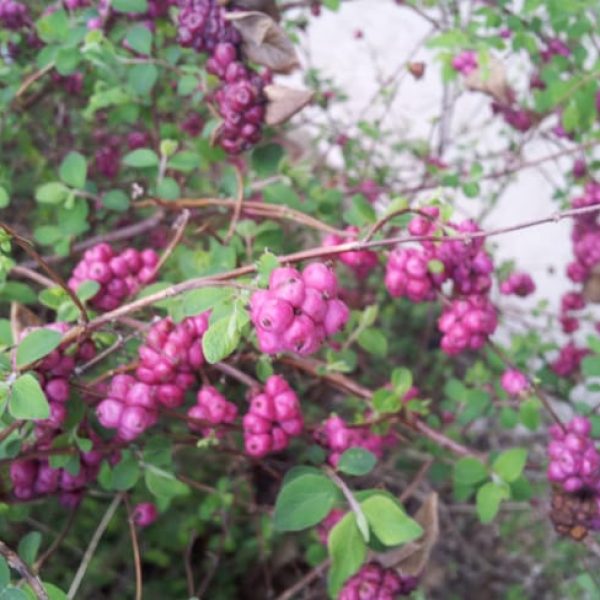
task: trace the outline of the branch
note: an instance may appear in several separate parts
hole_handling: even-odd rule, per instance
[[[33,574],[28,565],[21,559],[17,553],[7,546],[4,542],[0,541],[0,554],[4,557],[11,568],[18,572],[21,577],[30,585],[38,600],[49,600],[48,595],[44,589],[41,580],[37,576]]]
[[[128,524],[132,545],[135,569],[136,587],[135,600],[142,600],[143,583],[140,553],[139,545],[137,537],[131,504],[127,495],[125,495],[124,500],[128,516]]]

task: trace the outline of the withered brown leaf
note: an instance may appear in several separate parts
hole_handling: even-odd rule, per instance
[[[252,11],[230,12],[227,17],[239,31],[242,37],[242,51],[251,61],[264,66],[277,73],[288,73],[299,66],[298,58],[294,46],[283,29],[268,15],[262,12]]]
[[[491,96],[498,102],[503,105],[510,104],[513,97],[513,92],[507,81],[505,67],[501,62],[495,59],[491,59],[487,69],[477,69],[467,76],[464,81],[467,88],[474,91],[479,91]]]
[[[286,121],[303,108],[310,102],[313,96],[313,92],[306,90],[300,90],[274,84],[265,87],[264,91],[268,101],[266,111],[265,121],[269,125],[277,125]]]

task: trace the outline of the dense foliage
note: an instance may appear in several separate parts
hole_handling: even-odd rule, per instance
[[[386,1],[401,19],[422,18],[431,30],[412,55],[398,60],[359,119],[347,123],[338,109],[351,95],[311,64],[302,44],[316,17],[335,20],[350,0],[76,0],[38,1],[0,0],[0,372],[0,599],[123,598],[300,599],[383,600],[397,598],[488,598],[597,598],[600,590],[592,564],[600,558],[600,468],[598,407],[600,228],[600,184],[594,180],[600,113],[600,9],[594,0]],[[513,260],[498,261],[494,239],[535,226],[546,232],[568,218],[572,236],[555,241],[564,248],[565,263],[552,266],[570,281],[559,298],[542,298],[533,276],[518,266],[528,248],[515,242]],[[514,205],[509,226],[494,227],[492,212],[522,171],[548,164],[553,166],[554,210],[528,222]],[[404,81],[439,81],[444,96],[427,138],[407,135],[387,117]],[[475,97],[487,112],[484,131],[452,128],[454,118]],[[527,152],[541,140],[553,151],[532,159]],[[355,30],[356,52],[367,52],[362,40],[375,32]],[[421,49],[432,61],[414,60]]]

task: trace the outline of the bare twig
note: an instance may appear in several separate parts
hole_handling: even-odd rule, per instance
[[[74,600],[90,562],[103,535],[123,498],[123,494],[117,494],[113,499],[94,533],[68,591],[67,596],[69,600]]]
[[[127,495],[124,495],[124,502],[126,507],[128,518],[128,523],[132,546],[134,560],[136,584],[135,600],[142,600],[143,583],[141,561],[139,545],[134,521],[133,512],[130,501]]]
[[[244,184],[242,174],[239,168],[235,165],[234,169],[236,177],[237,187],[237,195],[232,217],[230,223],[225,239],[225,243],[228,243],[231,239],[234,233],[242,211],[242,205],[244,197]]]
[[[275,599],[277,600],[291,600],[313,581],[321,576],[329,568],[331,561],[327,559],[315,567],[305,575],[292,586],[286,590]]]
[[[70,511],[65,525],[48,548],[36,561],[33,566],[33,571],[38,574],[41,568],[46,561],[60,546],[68,534],[76,518],[78,508],[77,506],[74,510]]]
[[[0,541],[0,554],[4,557],[11,568],[18,572],[21,577],[30,585],[38,600],[48,600],[48,595],[44,589],[41,580],[34,574],[26,563],[8,546],[4,542]]]

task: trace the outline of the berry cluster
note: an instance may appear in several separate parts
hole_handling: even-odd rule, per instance
[[[376,562],[372,562],[362,566],[358,572],[346,582],[338,597],[341,600],[393,600],[399,596],[407,596],[418,587],[418,578],[409,576],[401,576],[395,569],[386,569]]]
[[[562,328],[565,333],[571,333],[577,330],[580,324],[579,319],[572,315],[573,313],[584,308],[586,303],[585,299],[581,293],[572,291],[564,293],[561,299],[561,304],[560,321]]]
[[[251,319],[255,326],[260,349],[268,355],[287,350],[303,355],[308,355],[317,351],[327,336],[332,336],[343,328],[349,318],[349,310],[345,303],[337,297],[338,291],[337,278],[334,272],[323,263],[311,263],[304,268],[302,272],[290,267],[276,268],[270,275],[268,290],[259,290],[252,295],[250,302]]]
[[[237,406],[229,401],[215,388],[211,386],[205,386],[198,391],[197,398],[197,402],[187,413],[188,417],[197,420],[209,423],[211,426],[200,425],[192,422],[189,426],[192,431],[200,432],[205,436],[209,436],[213,434],[219,435],[213,426],[224,424],[230,424],[234,422],[237,416],[238,412]]]
[[[467,349],[478,349],[482,347],[488,338],[495,330],[497,326],[497,315],[494,307],[486,296],[480,295],[475,295],[453,301],[444,310],[438,321],[438,326],[443,335],[440,346],[449,355],[457,354]]]
[[[64,468],[52,468],[47,459],[19,459],[11,462],[9,472],[12,485],[12,492],[15,498],[25,501],[36,497],[54,494],[59,494],[61,503],[67,507],[74,507],[80,502],[85,488],[89,483],[95,480],[105,454],[99,450],[92,448],[89,452],[79,452],[79,471],[74,474]],[[51,440],[46,440],[30,448],[36,451],[50,450],[52,446]],[[89,431],[87,435],[97,446],[100,442],[100,438]],[[110,460],[118,459],[118,455],[111,455]]]
[[[243,424],[245,447],[247,454],[256,458],[262,457],[271,452],[278,452],[283,450],[289,445],[289,438],[300,435],[304,427],[304,423],[299,402],[296,394],[283,377],[274,374],[266,381],[263,392],[254,396],[251,401],[249,410],[243,418]]]
[[[142,286],[151,282],[155,276],[159,258],[155,251],[151,249],[146,249],[140,252],[132,248],[128,248],[118,254],[106,243],[100,243],[86,251],[82,259],[75,268],[68,284],[71,289],[75,291],[83,281],[92,280],[100,283],[100,289],[91,300],[91,305],[100,310],[113,310],[119,306],[124,298],[137,292]]]
[[[369,451],[378,457],[382,457],[385,446],[393,445],[397,438],[392,434],[383,436],[373,433],[368,426],[349,426],[340,416],[331,416],[314,432],[315,440],[322,446],[329,450],[328,462],[335,467],[338,463],[341,456],[348,448],[359,447]]]
[[[365,278],[378,264],[378,257],[375,252],[367,250],[356,250],[340,253],[335,257],[352,269],[359,279]],[[323,241],[323,246],[327,247],[340,245],[349,242],[356,241],[359,231],[358,227],[350,226],[345,230],[352,235],[345,238],[334,234],[329,234]]]
[[[138,349],[139,363],[135,376],[119,374],[112,378],[105,398],[96,408],[97,417],[104,427],[117,430],[119,438],[126,441],[133,440],[157,422],[159,406],[167,408],[176,408],[183,404],[185,392],[197,381],[194,373],[204,362],[201,342],[202,336],[208,328],[208,315],[204,314],[194,317],[189,317],[176,325],[168,318],[163,319],[154,324],[150,330],[144,344]]]
[[[270,82],[271,76],[269,72],[259,74],[244,66],[237,58],[237,48],[232,44],[219,44],[215,49],[212,57],[207,62],[207,71],[216,75],[221,79],[222,85],[215,91],[214,98],[223,121],[219,131],[219,137],[220,143],[224,150],[230,154],[238,154],[260,141],[262,124],[265,116],[265,99],[263,93],[264,85]]]
[[[562,347],[557,358],[550,365],[552,370],[558,375],[562,377],[568,377],[579,371],[582,359],[589,353],[589,349],[577,347],[574,342],[569,342]]]
[[[515,369],[508,369],[503,374],[501,378],[501,385],[504,391],[511,396],[519,396],[529,388],[529,382],[526,376],[521,372]]]
[[[178,21],[178,40],[181,46],[192,48],[201,53],[212,53],[219,43],[228,43],[237,45],[241,43],[241,37],[236,28],[225,18],[226,10],[217,0],[181,0]]]
[[[600,262],[600,226],[597,219],[598,213],[588,213],[574,217],[573,221],[572,240],[575,260],[567,266],[567,274],[574,283],[581,283],[585,281]],[[574,199],[572,203],[572,208],[581,208],[589,206],[600,205],[600,184],[593,182],[588,182],[585,187],[583,195]]]
[[[514,272],[509,275],[509,277],[500,283],[500,292],[505,295],[515,295],[521,297],[525,297],[533,293],[536,288],[535,284],[532,278],[529,274],[522,272]]]
[[[260,140],[262,125],[265,115],[265,97],[263,93],[264,86],[272,80],[269,72],[259,74],[241,62],[239,49],[242,39],[236,28],[225,18],[227,10],[215,0],[183,0],[178,21],[178,38],[181,45],[211,55],[206,64],[207,71],[220,78],[221,84],[214,94],[214,99],[223,122],[218,133],[219,141],[224,150],[230,154],[239,154]]]
[[[80,344],[73,350],[62,347],[56,348],[42,359],[36,366],[35,370],[50,407],[50,418],[37,422],[39,436],[43,436],[46,432],[60,429],[67,416],[66,406],[70,393],[70,385],[69,380],[76,368],[77,364],[87,362],[95,356],[96,350],[94,343],[89,339]],[[56,322],[44,327],[64,334],[69,328],[68,323]],[[31,333],[31,329],[23,330],[23,336]]]
[[[398,248],[389,253],[385,281],[388,291],[394,296],[403,296],[415,302],[433,300],[445,282],[451,280],[453,300],[447,305],[438,321],[438,326],[443,335],[441,345],[442,349],[449,354],[456,354],[464,350],[480,348],[494,331],[497,325],[496,311],[488,297],[491,286],[491,276],[493,265],[490,255],[484,250],[484,237],[478,236],[467,240],[443,238],[438,242],[427,239],[421,240],[421,248]],[[436,233],[439,210],[435,206],[422,209],[420,215],[412,219],[408,226],[409,233],[414,236],[429,238]],[[457,224],[448,223],[449,227],[467,236],[478,232],[479,228],[472,220],[466,220]]]
[[[554,483],[560,484],[567,493],[574,493],[583,490],[596,494],[600,493],[600,455],[593,441],[590,437],[591,429],[591,422],[586,417],[576,416],[566,425],[565,429],[556,424],[549,428],[549,432],[552,439],[547,450],[549,461],[547,472],[548,479]]]
[[[454,56],[451,63],[454,70],[460,73],[464,76],[468,76],[473,72],[478,69],[478,62],[476,53],[471,50],[465,50]]]
[[[17,30],[22,28],[30,23],[30,20],[27,6],[14,0],[0,0],[0,27],[11,30]]]

